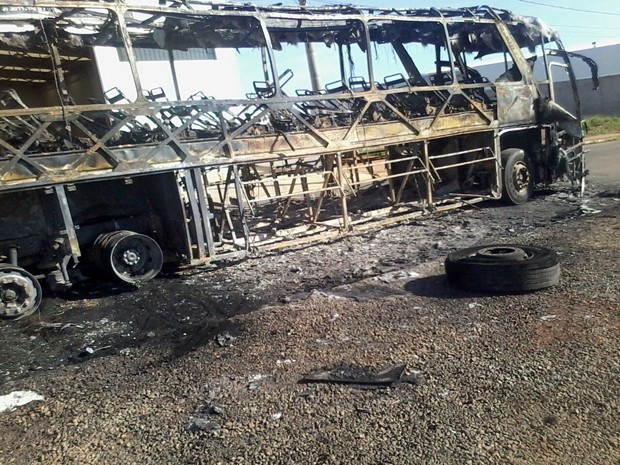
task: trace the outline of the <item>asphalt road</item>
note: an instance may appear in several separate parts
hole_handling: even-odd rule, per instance
[[[620,141],[611,141],[587,146],[586,149],[591,151],[587,154],[586,165],[590,173],[589,180],[596,182],[606,183],[612,181],[620,181]]]

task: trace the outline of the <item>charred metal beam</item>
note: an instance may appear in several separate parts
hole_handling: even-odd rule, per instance
[[[572,57],[577,58],[584,61],[591,71],[591,75],[593,90],[597,90],[599,87],[598,66],[596,62],[592,59],[582,54],[571,52],[564,50],[554,49],[556,50],[548,50],[549,55],[555,56],[566,57]]]
[[[73,219],[68,202],[64,185],[58,185],[54,187],[54,191],[59,204],[63,222],[64,229],[60,231],[60,233],[67,236],[69,243],[69,249],[73,258],[75,263],[77,263],[81,255],[80,245],[77,237],[76,228],[74,224]]]

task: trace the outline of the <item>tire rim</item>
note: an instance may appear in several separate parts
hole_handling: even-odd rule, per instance
[[[136,282],[149,280],[155,277],[161,269],[163,258],[161,250],[155,241],[147,236],[137,234],[133,234],[122,238],[114,244],[110,251],[110,264],[114,272],[121,280],[132,283]]]
[[[529,188],[530,180],[530,174],[527,165],[524,161],[519,161],[514,164],[512,172],[512,183],[515,188],[519,193],[525,191]]]
[[[511,246],[494,246],[478,250],[474,255],[475,256],[500,261],[528,260],[532,257],[522,248]]]
[[[0,269],[0,317],[7,318],[20,318],[34,313],[38,308],[41,302],[41,288],[36,278],[22,268],[13,266],[5,266]]]
[[[104,270],[123,281],[134,284],[151,280],[160,272],[163,264],[163,253],[157,242],[148,236],[129,231],[117,231],[100,235],[94,243],[95,255],[99,257],[97,263]]]

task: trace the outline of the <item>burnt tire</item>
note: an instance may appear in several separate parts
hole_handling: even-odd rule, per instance
[[[121,230],[99,235],[94,243],[92,252],[94,263],[109,276],[131,284],[137,284],[149,281],[156,277],[161,270],[163,263],[163,252],[155,240],[148,236],[127,230]]]
[[[528,202],[532,196],[534,188],[534,184],[533,173],[531,167],[531,162],[523,150],[519,149],[507,149],[502,151],[503,179],[502,201],[507,204],[519,205]]]
[[[560,278],[560,267],[558,255],[551,249],[540,247],[508,244],[510,245],[490,245],[459,250],[449,254],[445,261],[445,271],[451,284],[461,289],[486,293],[515,293],[531,291],[547,288],[558,283]]]
[[[40,305],[42,300],[42,290],[38,281],[31,273],[20,267],[3,263],[0,266],[0,318],[11,319],[17,320],[31,315],[36,312]]]

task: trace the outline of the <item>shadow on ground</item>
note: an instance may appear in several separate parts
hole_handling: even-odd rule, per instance
[[[415,279],[406,283],[404,287],[405,291],[411,294],[423,297],[446,299],[470,299],[473,297],[480,297],[485,295],[485,294],[460,290],[450,285],[445,275],[437,275]]]

